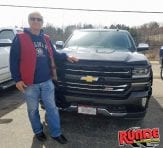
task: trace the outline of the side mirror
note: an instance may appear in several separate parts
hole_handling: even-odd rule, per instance
[[[0,47],[7,46],[11,46],[12,42],[10,39],[0,39]]]
[[[145,43],[139,43],[137,49],[138,52],[145,51],[145,50],[149,50],[149,45]]]
[[[62,41],[56,41],[56,49],[61,50],[59,49],[63,49],[64,45],[64,42]]]

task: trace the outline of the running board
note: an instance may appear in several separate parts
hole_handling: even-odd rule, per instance
[[[15,81],[11,80],[10,81],[4,82],[0,84],[0,90],[3,90],[8,88],[14,85],[15,85]]]

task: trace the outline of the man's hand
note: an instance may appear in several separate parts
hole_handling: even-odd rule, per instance
[[[28,86],[26,85],[25,85],[23,81],[18,81],[16,84],[16,88],[20,91],[24,93],[25,90],[23,89]]]
[[[67,60],[72,63],[80,61],[75,57],[71,56],[72,57],[68,57]]]

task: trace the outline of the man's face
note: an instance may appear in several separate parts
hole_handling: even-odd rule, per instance
[[[36,30],[40,30],[43,24],[43,19],[41,15],[36,13],[32,14],[29,18],[29,24],[31,29]]]

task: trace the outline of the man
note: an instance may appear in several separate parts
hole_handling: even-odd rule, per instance
[[[40,117],[38,109],[39,101],[40,96],[44,104],[47,116],[49,130],[52,138],[62,144],[67,143],[67,139],[62,135],[60,127],[60,120],[58,110],[56,106],[55,101],[54,91],[55,87],[52,81],[52,71],[55,71],[55,60],[64,61],[68,60],[70,62],[74,62],[78,60],[74,57],[69,57],[63,53],[61,54],[57,52],[52,45],[47,35],[45,35],[41,29],[43,24],[43,19],[42,15],[38,12],[33,12],[28,15],[28,20],[30,28],[28,29],[24,29],[24,32],[18,34],[15,38],[11,47],[10,56],[10,68],[13,79],[16,81],[16,86],[19,91],[23,92],[27,105],[28,116],[31,123],[32,129],[38,140],[45,141],[46,137],[43,131],[43,127],[40,121]]]

